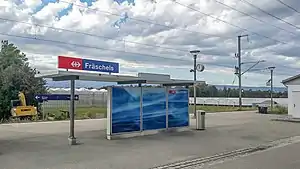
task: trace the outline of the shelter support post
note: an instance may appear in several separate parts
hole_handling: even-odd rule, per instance
[[[166,128],[168,131],[169,127],[169,118],[168,120],[169,116],[169,112],[168,114],[169,110],[169,86],[167,86],[165,87],[166,91]]]
[[[75,103],[74,105],[75,101],[74,102],[75,98],[75,80],[71,80],[70,83],[71,81],[71,90],[70,107],[69,113],[70,115],[70,132],[68,140],[69,140],[69,144],[71,145],[75,145],[76,143],[76,139],[74,135],[74,128],[75,114],[74,109],[75,111]]]

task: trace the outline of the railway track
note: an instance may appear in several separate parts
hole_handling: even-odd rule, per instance
[[[228,152],[225,152],[211,156],[192,159],[177,162],[159,166],[151,168],[152,169],[192,169],[196,167],[200,167],[205,164],[233,158],[252,154],[258,152],[265,151],[272,148],[281,147],[291,144],[295,143],[300,142],[300,136],[296,136],[294,137],[286,138],[274,141],[254,147],[252,147],[241,149],[236,150]]]

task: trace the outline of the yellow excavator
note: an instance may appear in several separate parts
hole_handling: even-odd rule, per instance
[[[11,112],[12,118],[31,118],[36,116],[37,114],[37,108],[33,106],[27,106],[26,101],[25,95],[24,92],[19,92],[18,96],[19,98],[19,100],[11,100]]]

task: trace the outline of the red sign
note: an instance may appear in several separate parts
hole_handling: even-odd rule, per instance
[[[176,94],[176,90],[169,90],[169,94]]]
[[[58,56],[58,68],[69,69],[82,70],[83,66],[83,60],[81,58],[77,58],[62,56]]]

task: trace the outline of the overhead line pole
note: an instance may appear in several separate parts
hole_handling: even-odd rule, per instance
[[[238,71],[239,87],[239,107],[241,110],[242,106],[242,86],[241,75],[242,77],[241,67],[242,63],[241,62],[241,39],[242,37],[246,37],[249,35],[242,35],[238,36],[238,55],[237,53],[238,61]]]

